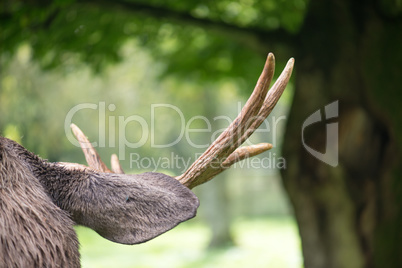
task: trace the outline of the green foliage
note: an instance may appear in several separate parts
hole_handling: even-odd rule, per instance
[[[106,147],[97,149],[108,164],[110,154],[122,151],[118,146],[126,146],[120,138],[120,127],[119,118],[125,119],[132,115],[138,115],[144,119],[149,128],[144,130],[137,122],[131,122],[122,128],[129,142],[138,142],[141,138],[141,134],[148,135],[145,144],[139,148],[127,148],[124,153],[125,159],[122,163],[125,170],[134,172],[151,171],[155,165],[150,166],[148,170],[139,170],[130,164],[130,153],[138,153],[143,157],[150,157],[171,159],[171,153],[195,161],[195,153],[200,153],[207,148],[195,149],[184,135],[174,146],[160,149],[152,148],[150,134],[156,144],[167,144],[177,139],[187,124],[190,129],[205,128],[205,122],[201,120],[188,121],[193,117],[203,115],[214,125],[210,132],[192,133],[188,139],[197,144],[211,144],[214,132],[227,126],[229,122],[222,120],[214,121],[213,118],[218,115],[227,115],[232,121],[238,113],[238,101],[245,102],[245,97],[241,96],[244,83],[227,78],[215,83],[195,83],[190,79],[182,79],[176,76],[168,76],[161,79],[160,74],[167,66],[153,60],[150,53],[145,52],[134,42],[128,42],[120,52],[125,60],[120,64],[108,67],[101,76],[91,74],[90,69],[81,66],[71,70],[67,73],[56,70],[43,72],[36,64],[30,61],[32,50],[27,44],[22,46],[17,50],[16,56],[0,74],[1,89],[0,94],[0,135],[8,135],[15,140],[21,141],[24,146],[44,158],[54,161],[84,162],[82,152],[68,141],[66,135],[70,132],[68,122],[66,127],[65,119],[70,110],[78,104],[88,103],[97,105],[97,109],[84,109],[74,115],[71,121],[82,128],[91,141],[100,142],[99,130],[104,127],[103,133]],[[178,113],[171,109],[159,108],[153,122],[151,118],[151,105],[156,103],[165,103],[176,106],[182,113],[186,125],[182,124]],[[255,133],[253,143],[272,141],[266,134]],[[99,119],[100,103],[105,105],[105,120]],[[168,171],[176,175],[184,171],[182,166]],[[109,105],[115,105],[116,109],[112,111],[108,109]],[[10,126],[14,127],[19,131],[11,133]],[[151,124],[155,125],[151,134]],[[249,84],[255,83],[255,78]],[[249,91],[254,86],[249,86]]]
[[[294,32],[298,30],[304,15],[306,2],[302,0],[280,1],[259,1],[255,0],[223,1],[96,1],[55,0],[43,2],[37,1],[9,1],[1,6],[0,63],[2,67],[0,74],[0,135],[9,137],[21,143],[28,149],[51,161],[84,162],[84,158],[79,148],[74,147],[66,138],[64,119],[73,106],[84,103],[116,105],[116,111],[106,110],[106,122],[100,122],[98,110],[86,110],[75,115],[72,121],[82,128],[91,141],[99,142],[99,128],[104,127],[106,131],[106,147],[97,149],[106,163],[111,153],[118,153],[118,143],[119,129],[114,127],[110,119],[135,115],[142,117],[150,124],[150,106],[154,103],[167,103],[175,105],[184,112],[186,122],[194,116],[207,115],[210,120],[216,115],[227,114],[233,119],[237,114],[237,101],[245,102],[241,95],[248,95],[257,79],[270,48],[257,48],[255,39],[248,39],[248,32],[257,32],[264,39],[266,33],[278,29]],[[289,232],[288,223],[294,228],[294,224],[285,221],[284,225],[276,223],[263,227],[261,223],[239,223],[233,228],[240,247],[229,251],[212,252],[190,257],[190,267],[220,266],[233,265],[231,254],[239,251],[245,258],[237,263],[241,267],[265,254],[267,250],[276,249],[272,243],[267,247],[264,240],[259,241],[258,248],[244,236],[247,231],[255,238],[262,234],[248,230],[249,226],[264,233],[280,231],[282,235]],[[238,215],[246,211],[247,215],[288,214],[288,208],[279,192],[250,194],[254,207],[251,211],[245,205],[244,180],[234,179],[231,198],[239,203],[233,214]],[[180,251],[184,240],[198,241],[193,250],[203,249],[208,242],[205,237],[206,228],[194,226],[160,244],[154,243],[146,250],[149,255],[135,255],[134,263],[150,263],[157,253],[169,247],[180,253],[172,263],[188,259]],[[93,234],[86,236],[79,227],[84,267],[99,266],[107,263],[100,256],[110,255],[98,250],[102,249],[114,253],[131,265],[133,257],[125,251],[126,247],[95,238],[91,247],[87,246],[93,238]],[[123,168],[129,172],[137,173],[154,169],[139,170],[129,165],[129,153],[135,152],[144,157],[167,158],[172,154],[194,159],[195,149],[181,141],[173,147],[157,150],[151,147],[149,138],[143,147],[126,150]],[[174,114],[159,114],[155,123],[156,143],[168,142],[175,139],[181,126]],[[277,189],[270,180],[248,178],[246,191],[255,192],[255,188],[269,185],[269,189]],[[125,130],[131,143],[138,140],[141,127],[132,123]],[[195,133],[191,138],[198,143],[207,144],[211,142],[210,133]],[[157,170],[175,175],[184,171],[176,167]],[[254,142],[268,142],[266,134],[256,135]],[[205,128],[201,121],[194,121],[190,128]],[[213,131],[228,125],[215,123]],[[294,252],[296,263],[300,263],[299,252]],[[298,244],[291,233],[289,243]],[[265,258],[262,265],[276,262]],[[172,252],[167,255],[161,252],[162,260],[170,256]],[[266,239],[272,239],[274,234],[270,233]],[[118,140],[114,146],[109,142]],[[281,250],[287,250],[287,243]]]
[[[14,4],[10,4],[9,17],[3,21],[4,29],[2,36],[3,53],[10,57],[21,42],[29,43],[32,47],[33,52],[32,56],[34,60],[39,62],[43,68],[53,68],[65,64],[73,63],[71,55],[77,55],[79,59],[83,62],[91,64],[95,70],[98,70],[110,62],[116,62],[119,58],[118,52],[122,42],[128,38],[124,33],[122,25],[127,21],[127,16],[114,13],[108,13],[94,6],[72,5],[72,3],[67,3],[56,1],[48,6],[37,6],[23,5],[20,1]]]
[[[21,143],[21,135],[17,125],[9,124],[5,126],[4,131],[4,137],[11,139],[19,143]]]
[[[103,70],[107,65],[122,60],[121,47],[126,41],[134,37],[138,40],[140,45],[150,50],[157,59],[169,63],[166,72],[199,78],[201,82],[206,79],[215,79],[223,75],[236,77],[243,75],[255,74],[255,70],[249,66],[255,66],[255,54],[261,51],[246,50],[237,42],[230,41],[231,37],[240,33],[229,33],[239,28],[242,32],[253,31],[269,31],[282,28],[294,33],[299,28],[305,12],[306,4],[305,0],[279,1],[261,1],[251,0],[229,1],[171,1],[167,2],[158,0],[148,1],[95,1],[85,2],[69,0],[64,2],[59,0],[41,4],[34,1],[10,1],[4,5],[1,15],[2,32],[0,39],[3,60],[10,60],[21,43],[28,43],[32,48],[32,59],[40,63],[42,68],[54,68],[58,66],[75,65],[81,62],[88,64],[96,71]],[[254,40],[241,41],[249,44]],[[265,50],[261,53],[267,54],[269,50]],[[246,58],[249,65],[244,65]]]

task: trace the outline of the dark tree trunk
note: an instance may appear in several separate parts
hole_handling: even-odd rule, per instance
[[[374,1],[312,0],[305,22],[295,45],[296,53],[295,95],[288,121],[283,151],[287,162],[287,169],[283,171],[284,184],[295,210],[301,236],[305,266],[309,268],[337,267],[402,267],[401,200],[402,196],[401,145],[402,130],[401,97],[402,72],[401,43],[402,26],[400,18],[392,17],[392,10]],[[335,167],[320,161],[308,152],[302,141],[303,122],[312,114],[321,108],[322,121],[304,128],[305,144],[322,153],[326,152],[327,124],[338,123],[339,131],[339,164]],[[325,105],[339,100],[339,116],[326,121]]]

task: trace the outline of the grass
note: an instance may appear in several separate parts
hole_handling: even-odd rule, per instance
[[[81,226],[76,228],[81,245],[81,262],[83,268],[102,267],[169,268],[193,268],[226,267],[231,268],[242,267],[302,268],[302,261],[300,243],[296,225],[292,218],[264,218],[262,219],[245,219],[235,221],[232,227],[232,231],[236,246],[232,247],[211,250],[207,248],[211,234],[207,227],[195,221],[183,224],[155,239],[143,244],[131,246],[114,243],[102,238],[92,230]]]

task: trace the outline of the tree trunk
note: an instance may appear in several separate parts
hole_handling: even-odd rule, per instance
[[[213,180],[204,186],[200,192],[200,198],[202,199],[203,205],[202,213],[211,230],[211,239],[208,247],[212,249],[215,248],[221,248],[231,246],[234,244],[230,231],[230,227],[232,222],[230,212],[230,206],[228,202],[227,186],[227,180],[226,173],[223,173],[219,179]]]
[[[206,220],[206,221],[210,228],[212,236],[208,246],[210,249],[217,248],[221,248],[231,246],[234,244],[230,231],[232,220],[230,213],[230,207],[227,189],[227,173],[222,173],[218,179],[210,181],[209,183],[204,185],[200,190],[200,200],[202,201],[203,205],[201,209],[202,213]],[[203,115],[207,118],[214,118],[218,113],[219,108],[217,92],[212,89],[209,89],[204,92],[204,100],[205,106]],[[223,127],[218,124],[218,121],[211,120],[210,122],[212,131],[214,131]],[[204,135],[205,139],[204,143],[210,142],[210,138]]]
[[[337,267],[402,267],[402,233],[399,227],[402,223],[401,143],[402,131],[400,101],[396,96],[401,87],[402,67],[401,53],[394,53],[402,48],[401,38],[394,38],[402,34],[401,19],[392,17],[392,10],[371,1],[312,0],[306,19],[295,45],[296,53],[295,95],[289,117],[283,149],[288,168],[283,171],[284,184],[295,210],[301,236],[305,266],[309,268]],[[307,151],[309,147],[317,151],[339,154],[339,164],[334,167],[319,160]],[[303,131],[303,124],[308,117],[321,108],[321,123],[307,125]],[[335,138],[327,145],[326,136],[338,134],[338,149]],[[335,101],[331,115],[329,107],[325,112],[325,106]],[[302,132],[304,132],[305,146],[302,141]],[[340,113],[336,117],[336,107]]]

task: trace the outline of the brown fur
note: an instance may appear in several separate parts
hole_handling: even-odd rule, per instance
[[[88,171],[68,170],[56,164],[44,161],[13,141],[0,137],[0,266],[9,267],[79,267],[78,241],[73,228],[74,222],[92,228],[105,238],[119,243],[132,244],[144,242],[172,228],[181,222],[194,217],[199,203],[195,195],[173,178],[159,173],[147,173],[136,175],[125,175],[98,173]]]
[[[3,142],[0,142],[0,239],[1,246],[0,253],[1,267],[80,267],[77,237],[73,229],[73,222],[68,216],[66,212],[57,207],[51,200],[38,180],[34,177],[25,164],[18,157],[12,149]]]

